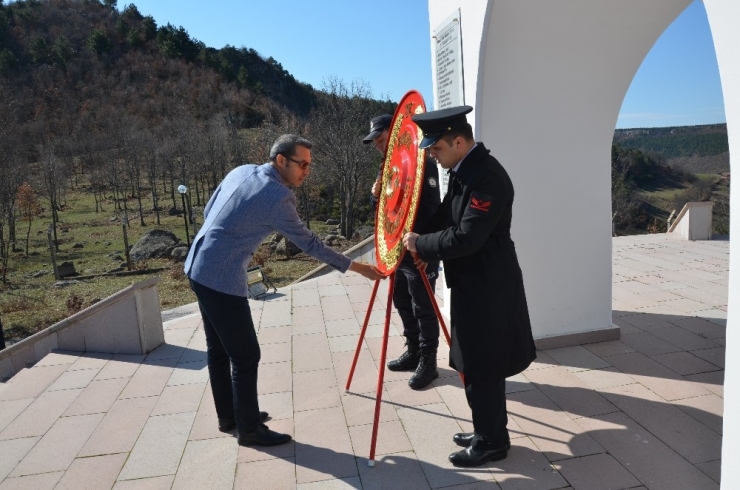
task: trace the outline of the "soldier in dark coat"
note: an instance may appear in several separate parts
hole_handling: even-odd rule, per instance
[[[510,232],[514,191],[507,172],[482,143],[476,143],[465,115],[473,109],[469,105],[429,112],[411,117],[425,133],[420,147],[426,148],[442,167],[451,171],[447,193],[434,220],[435,232],[422,235],[410,233],[403,238],[408,251],[416,252],[420,261],[443,260],[446,281],[451,290],[451,337],[450,366],[464,374],[466,396],[471,409],[475,433],[456,433],[452,440],[465,448],[450,455],[450,461],[457,466],[477,466],[485,462],[504,459],[510,446],[507,424],[505,389],[505,378],[523,372],[536,357],[521,271]]]
[[[411,388],[417,390],[423,389],[439,376],[437,368],[437,352],[439,341],[439,325],[437,317],[420,273],[410,254],[405,254],[396,272],[393,299],[394,304],[402,320],[407,349],[400,357],[387,363],[390,371],[414,371],[408,382]],[[439,180],[438,168],[434,160],[427,157],[425,162],[422,189],[413,231],[421,234],[430,231],[429,226],[430,221],[440,205]],[[362,141],[366,144],[372,143],[381,154],[385,155],[392,118],[391,114],[386,114],[372,118],[370,132]],[[433,291],[439,272],[439,260],[434,260],[428,264],[425,272]],[[372,199],[375,206],[380,193],[381,176],[379,175],[371,190]]]

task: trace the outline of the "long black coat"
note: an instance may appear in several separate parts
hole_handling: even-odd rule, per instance
[[[421,234],[427,233],[433,230],[429,227],[440,205],[439,178],[439,174],[438,167],[435,160],[427,156],[425,160],[423,180],[422,186],[415,223],[412,231]]]
[[[482,144],[478,144],[464,160],[455,173],[451,174],[447,193],[434,219],[435,232],[419,236],[416,244],[419,256],[426,261],[443,259],[446,282],[451,289],[451,336],[450,367],[473,377],[481,375],[499,378],[508,377],[523,371],[536,357],[521,271],[510,232],[514,189],[507,172]]]

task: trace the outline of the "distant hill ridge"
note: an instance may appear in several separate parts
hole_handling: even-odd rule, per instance
[[[726,123],[709,125],[650,128],[616,129],[614,135],[613,142],[619,144],[624,147],[635,148],[650,154],[656,159],[665,161],[668,165],[693,173],[720,173],[729,171],[729,153]]]
[[[227,46],[214,49],[191,37],[185,29],[168,24],[159,26],[151,16],[143,16],[133,3],[126,5],[119,12],[116,0],[20,0],[10,3],[0,0],[0,96],[8,105],[0,101],[0,112],[12,108],[18,116],[16,124],[25,125],[33,120],[46,126],[45,130],[60,134],[81,120],[100,126],[104,120],[125,114],[138,118],[146,124],[156,124],[165,119],[180,120],[184,117],[202,120],[217,112],[226,113],[237,128],[256,127],[266,120],[287,114],[306,116],[315,103],[316,92],[311,85],[299,82],[272,57],[264,58],[252,48]]]

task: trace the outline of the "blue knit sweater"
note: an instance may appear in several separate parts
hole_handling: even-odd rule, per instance
[[[270,233],[278,231],[308,254],[342,272],[346,272],[352,262],[349,258],[324,245],[316,235],[305,227],[297,214],[295,194],[285,183],[278,172],[270,163],[260,165],[245,164],[231,171],[220,184],[205,207],[205,223],[196,236],[185,263],[185,272],[193,281],[220,292],[243,297],[248,296],[247,281],[247,269],[255,250]]]

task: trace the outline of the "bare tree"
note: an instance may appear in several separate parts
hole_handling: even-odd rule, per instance
[[[105,192],[107,188],[107,182],[104,170],[98,161],[96,166],[93,162],[97,159],[89,158],[87,159],[88,165],[88,169],[90,188],[94,196],[95,202],[95,209],[96,213],[100,212],[104,212],[103,203],[105,196]]]
[[[0,159],[0,256],[4,254],[3,250],[12,250],[15,248],[16,236],[16,193],[20,185],[27,176],[27,172],[17,156],[9,154],[8,158]]]
[[[195,191],[196,195],[196,202],[198,206],[204,205],[207,200],[206,193],[208,189],[214,189],[225,175],[229,166],[229,158],[230,136],[225,115],[220,114],[211,118],[204,128],[201,146],[201,155],[200,162],[202,171],[195,174],[202,179],[195,179],[196,185]],[[203,194],[201,201],[201,189]]]
[[[31,230],[33,219],[40,214],[41,209],[34,189],[29,183],[25,182],[19,187],[17,194],[17,199],[18,207],[21,219],[27,222],[28,224],[26,231],[25,248],[25,254],[28,258],[29,250],[30,232]]]
[[[15,242],[15,214],[16,192],[21,183],[25,180],[27,173],[26,166],[21,164],[15,141],[18,139],[17,126],[13,123],[16,115],[17,105],[9,90],[0,81],[0,257],[7,260],[7,252],[13,246],[9,245]]]
[[[315,145],[313,150],[316,173],[320,172],[325,179],[337,189],[339,201],[341,234],[348,237],[353,233],[355,224],[355,208],[358,198],[367,196],[377,169],[377,159],[369,145],[364,145],[360,142],[367,132],[368,121],[381,109],[372,98],[372,93],[368,84],[362,81],[353,81],[349,85],[334,76],[325,81],[322,87],[323,93],[318,96],[316,105],[310,116],[309,135]]]
[[[59,221],[60,200],[61,190],[66,179],[66,170],[63,166],[62,160],[57,157],[55,153],[55,142],[47,138],[45,143],[39,146],[38,150],[39,156],[39,160],[38,164],[40,184],[35,187],[40,190],[49,203],[52,217],[52,226],[55,250],[59,250],[58,246],[57,225]]]
[[[178,200],[176,194],[176,189],[181,183],[189,187],[190,178],[195,171],[193,162],[197,161],[197,157],[194,153],[198,146],[197,140],[198,134],[194,127],[195,125],[193,119],[187,120],[183,117],[176,120],[167,120],[162,126],[164,142],[159,146],[159,152],[162,156],[162,168],[165,181],[169,183],[169,192],[173,209],[178,209]]]
[[[144,131],[140,130],[134,121],[130,120],[124,126],[120,135],[119,152],[126,176],[128,186],[130,187],[132,197],[136,199],[140,224],[140,226],[145,226],[142,195],[144,191],[143,186],[144,160],[149,152],[147,148],[151,144]]]
[[[269,105],[268,115],[260,127],[247,130],[243,143],[242,159],[237,160],[240,162],[243,160],[247,162],[256,163],[266,162],[269,156],[269,151],[273,143],[280,135],[288,133],[297,134],[305,134],[307,126],[305,122],[288,113],[275,103]]]

